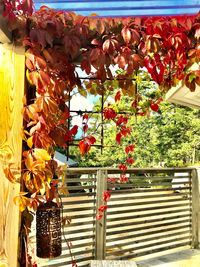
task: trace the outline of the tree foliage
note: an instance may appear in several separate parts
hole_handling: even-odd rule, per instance
[[[116,139],[117,131],[114,123],[110,124],[106,119],[104,122],[104,145],[109,147],[105,147],[102,155],[100,148],[93,148],[83,159],[79,156],[76,148],[70,148],[71,154],[79,163],[80,166],[117,166],[120,164],[127,164],[127,156],[125,150],[130,144],[135,143],[133,158],[135,162],[133,166],[136,167],[179,167],[193,164],[196,162],[200,161],[200,155],[197,144],[200,142],[200,126],[199,121],[200,115],[200,111],[195,109],[174,104],[164,101],[159,104],[160,108],[157,113],[152,110],[145,116],[134,116],[133,114],[129,120],[129,125],[131,128],[131,135],[127,135],[126,139],[121,139],[121,146],[116,145]],[[140,93],[143,97],[143,106],[157,93],[156,89],[156,85],[151,82],[142,82],[139,88]],[[121,96],[120,102],[112,106],[116,111],[129,110],[131,105],[129,98],[126,96]],[[100,130],[95,133],[95,138],[99,141],[101,137],[101,132]],[[90,124],[91,129],[96,127],[95,122],[99,120],[93,119]],[[115,93],[109,93],[109,101],[113,102],[110,98],[115,98]],[[194,163],[193,154],[196,146],[196,157]],[[96,105],[97,111],[100,107],[100,100]]]

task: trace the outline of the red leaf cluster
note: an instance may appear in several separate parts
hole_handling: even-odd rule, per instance
[[[81,156],[84,156],[86,152],[87,152],[91,149],[91,145],[95,143],[96,141],[96,139],[95,138],[91,136],[91,137],[84,138],[81,142],[80,140],[79,147],[79,148],[81,152]]]

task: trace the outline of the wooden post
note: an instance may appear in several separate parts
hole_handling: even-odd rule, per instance
[[[0,267],[16,267],[18,264],[17,256],[18,252],[19,228],[20,218],[19,208],[14,205],[13,198],[20,193],[20,183],[14,184],[8,181],[4,174],[3,169],[10,163],[14,163],[13,167],[17,168],[21,168],[22,138],[22,124],[23,126],[22,109],[23,105],[22,100],[24,92],[24,86],[25,60],[24,49],[11,46],[0,45]],[[20,169],[18,173],[20,179]]]
[[[103,260],[105,259],[106,247],[106,212],[105,210],[103,218],[100,219],[102,220],[96,220],[96,234],[95,259],[98,260]],[[96,211],[98,214],[98,209],[101,204],[102,206],[102,193],[106,191],[107,189],[107,171],[105,170],[100,170],[100,168],[97,172],[97,196],[96,207],[97,211]]]
[[[193,169],[195,170],[192,170],[192,247],[197,249],[198,247],[199,249],[200,235],[200,182],[199,178],[200,178],[198,174],[197,169]]]

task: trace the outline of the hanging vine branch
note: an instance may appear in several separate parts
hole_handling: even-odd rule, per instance
[[[29,90],[36,90],[36,96],[31,104],[27,104],[26,96],[24,99],[23,117],[26,122],[26,128],[24,132],[24,137],[29,149],[22,154],[26,166],[23,173],[23,179],[26,187],[30,193],[28,197],[26,191],[15,197],[15,202],[19,204],[22,211],[26,208],[36,210],[41,203],[50,201],[54,198],[58,199],[57,192],[51,183],[54,173],[58,176],[64,175],[64,170],[57,166],[56,160],[51,160],[55,146],[66,147],[68,143],[72,142],[78,131],[78,125],[69,125],[70,113],[67,103],[70,99],[71,92],[77,87],[80,94],[85,94],[84,88],[91,92],[103,96],[106,90],[111,90],[114,83],[119,90],[115,97],[116,102],[120,100],[121,93],[129,96],[132,100],[132,111],[134,115],[149,116],[150,111],[158,112],[161,97],[155,97],[144,105],[142,103],[142,98],[136,91],[135,81],[137,72],[141,69],[146,68],[152,80],[158,84],[161,92],[167,92],[171,86],[176,86],[181,80],[192,92],[200,82],[200,71],[198,67],[194,72],[190,70],[191,65],[195,63],[199,64],[200,54],[200,15],[190,16],[142,18],[100,18],[86,17],[70,12],[57,11],[44,6],[37,11],[33,13],[32,0],[20,1],[4,0],[5,7],[4,16],[8,16],[13,29],[18,30],[15,41],[19,42],[23,39],[23,44],[26,48],[26,76],[30,85]],[[122,139],[131,133],[131,128],[127,126],[128,117],[124,114],[117,114],[112,106],[103,106],[103,120],[113,120],[118,130],[116,141],[119,145]],[[89,151],[92,145],[96,142],[95,138],[88,133],[88,116],[83,114],[83,139],[79,144],[82,156]],[[134,143],[125,148],[125,152],[128,156],[127,164],[132,165],[134,161],[131,155],[134,150]],[[106,208],[105,204],[110,197],[110,193],[108,190],[103,196],[103,206],[99,208],[98,219],[102,217],[103,212]],[[11,182],[15,182],[15,177],[12,171],[12,163],[4,171],[7,177]],[[128,166],[120,164],[119,168],[122,172],[121,181],[126,182],[125,172]],[[81,78],[77,70],[77,66],[91,78],[87,81]],[[117,66],[123,71],[115,75],[112,71],[112,66]],[[65,185],[61,184],[59,191],[63,192]],[[107,80],[111,82],[106,86],[104,84]]]

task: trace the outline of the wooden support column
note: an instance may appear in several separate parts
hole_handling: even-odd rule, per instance
[[[18,249],[19,231],[20,215],[18,206],[14,205],[13,198],[20,193],[20,184],[18,183],[14,184],[8,181],[4,174],[3,169],[10,163],[14,163],[14,168],[21,168],[22,138],[22,125],[23,127],[22,109],[23,105],[22,100],[24,92],[25,57],[23,48],[19,48],[9,45],[0,45],[0,267],[16,267],[18,264]]]
[[[192,247],[196,249],[199,248],[200,248],[200,178],[198,174],[197,169],[193,169],[195,170],[192,170]]]
[[[105,211],[101,220],[96,220],[96,235],[95,242],[96,240],[95,253],[95,259],[98,260],[103,260],[105,259],[106,247],[106,211]],[[99,213],[98,209],[101,204],[102,206],[102,198],[103,200],[102,193],[105,192],[107,189],[107,171],[105,170],[98,170],[97,173],[97,196],[96,207],[97,211],[95,212]]]

